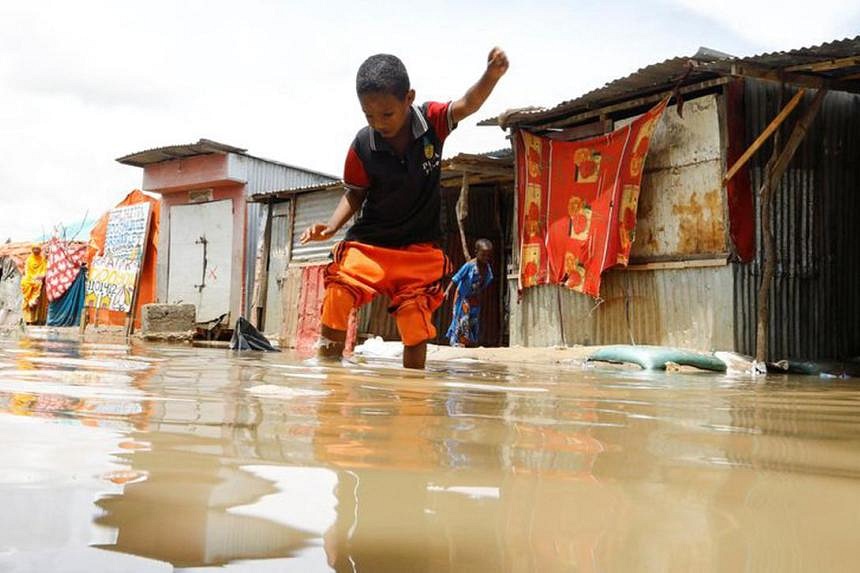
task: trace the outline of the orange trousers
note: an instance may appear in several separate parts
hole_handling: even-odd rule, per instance
[[[394,314],[401,339],[406,346],[414,346],[435,337],[437,333],[432,321],[432,312],[441,305],[444,297],[444,283],[450,272],[450,263],[443,251],[428,243],[415,244],[397,248],[375,246],[357,242],[343,241],[333,249],[334,261],[326,269],[324,279],[326,288],[321,319],[323,325],[336,330],[346,330],[351,309],[370,303],[376,296],[385,295],[392,301],[388,311]]]

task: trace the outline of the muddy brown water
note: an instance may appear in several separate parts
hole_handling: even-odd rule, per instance
[[[470,362],[433,363],[427,373],[411,373],[383,361],[348,366],[306,364],[296,355],[244,353],[184,347],[105,344],[37,329],[27,337],[0,337],[0,571],[344,571],[348,572],[455,571],[857,571],[860,559],[860,382],[784,376],[757,381],[705,373],[661,374],[582,367],[578,365],[516,366]]]

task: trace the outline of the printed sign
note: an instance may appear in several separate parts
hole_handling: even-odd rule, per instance
[[[146,242],[149,219],[150,203],[142,203],[115,209],[109,213],[105,242],[104,255],[95,258],[89,271],[86,288],[85,303],[87,307],[102,308],[128,313],[132,310],[136,286]]]

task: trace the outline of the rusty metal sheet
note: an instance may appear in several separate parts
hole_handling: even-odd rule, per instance
[[[644,174],[640,197],[635,240],[631,253],[633,260],[688,255],[714,254],[726,252],[725,195],[722,190],[722,157],[717,96],[707,95],[685,103],[683,118],[679,117],[673,107],[666,111],[654,132]],[[628,118],[615,124],[620,128],[635,118]]]
[[[631,259],[647,259],[653,257],[724,253],[727,249],[724,208],[724,196],[720,187],[721,164],[718,159],[707,163],[660,170],[646,174],[640,197],[635,240],[631,253]]]

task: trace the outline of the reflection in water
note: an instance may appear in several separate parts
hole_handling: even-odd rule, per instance
[[[96,504],[106,511],[97,523],[117,529],[118,534],[116,542],[99,547],[170,562],[178,566],[201,565],[219,565],[237,559],[288,556],[305,545],[312,534],[270,520],[231,513],[228,509],[252,503],[260,498],[277,492],[272,483],[223,460],[224,453],[230,448],[221,440],[199,438],[192,440],[180,435],[150,434],[150,450],[132,453],[131,465],[138,473],[145,472],[146,479],[126,486],[122,493],[105,497]]]
[[[657,375],[632,372],[469,364],[435,365],[435,371],[417,374],[381,364],[309,366],[288,355],[237,354],[184,347],[96,344],[44,330],[25,340],[0,339],[0,434],[6,450],[0,466],[0,569],[44,571],[170,571],[174,566],[257,571],[373,571],[850,570],[860,554],[855,540],[860,518],[855,502],[860,466],[860,384],[782,377],[755,384],[710,374]]]

